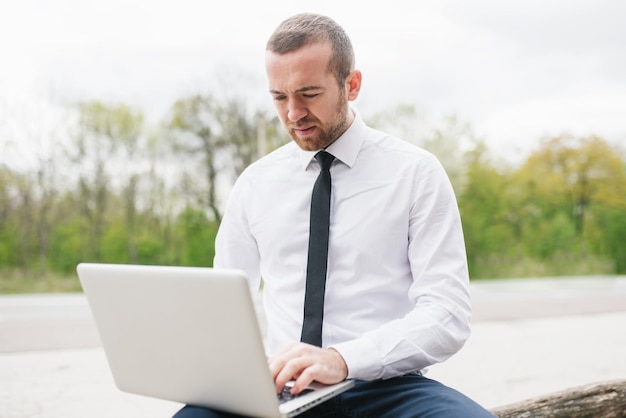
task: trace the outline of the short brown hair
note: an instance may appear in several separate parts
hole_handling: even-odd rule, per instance
[[[274,53],[283,54],[294,51],[306,45],[327,41],[331,44],[332,53],[329,63],[329,70],[335,77],[341,87],[354,67],[355,61],[353,48],[349,38],[341,26],[331,19],[323,15],[303,13],[291,17],[283,21],[275,30],[267,42],[266,50]]]

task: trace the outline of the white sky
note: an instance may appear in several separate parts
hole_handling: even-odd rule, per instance
[[[26,124],[30,113],[40,121],[49,119],[48,104],[94,99],[129,103],[159,118],[176,99],[219,85],[223,91],[238,91],[269,107],[264,76],[264,47],[268,36],[281,20],[299,11],[323,12],[338,21],[351,36],[357,56],[357,65],[364,73],[364,86],[356,104],[362,113],[371,113],[399,103],[411,103],[426,111],[433,120],[452,113],[469,122],[495,153],[506,159],[529,151],[544,136],[565,132],[580,135],[597,134],[615,143],[626,145],[626,0],[487,0],[379,1],[221,0],[105,0],[0,0],[0,135],[10,118]]]

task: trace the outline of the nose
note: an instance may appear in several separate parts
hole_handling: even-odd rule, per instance
[[[288,119],[292,122],[296,122],[300,120],[306,116],[308,112],[305,107],[300,104],[297,100],[291,100],[288,105],[287,114]]]

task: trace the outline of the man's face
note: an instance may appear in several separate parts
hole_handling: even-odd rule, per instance
[[[279,117],[283,125],[293,140],[304,150],[313,151],[325,148],[345,132],[353,120],[353,116],[348,107],[348,100],[353,100],[350,91],[350,76],[340,89],[335,76],[328,70],[328,63],[331,56],[331,47],[326,41],[305,46],[297,50],[282,55],[266,51],[266,68],[270,91]]]

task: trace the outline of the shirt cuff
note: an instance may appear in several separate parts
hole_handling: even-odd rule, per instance
[[[379,379],[382,375],[382,360],[375,344],[370,340],[366,338],[361,338],[334,345],[330,347],[339,352],[343,358],[348,368],[348,379],[365,380],[374,380]]]

